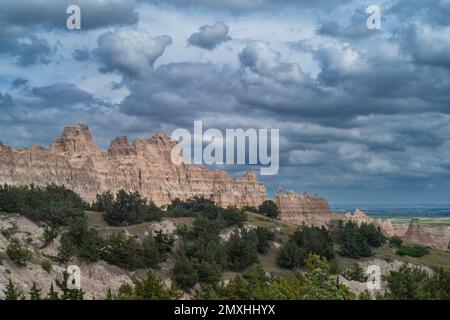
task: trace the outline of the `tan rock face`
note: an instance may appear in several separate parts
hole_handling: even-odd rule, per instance
[[[403,237],[403,240],[407,241],[411,243],[416,243],[424,245],[431,245],[433,242],[433,240],[430,233],[426,231],[425,230],[420,224],[420,220],[418,219],[412,219],[410,223],[407,231]]]
[[[88,202],[92,202],[97,194],[106,191],[116,192],[122,189],[129,191],[137,191],[143,196],[159,205],[169,204],[174,198],[186,199],[198,195],[205,196],[223,206],[234,205],[239,207],[246,206],[257,206],[267,199],[264,185],[258,181],[254,173],[248,173],[239,179],[231,179],[225,171],[210,171],[205,168],[184,163],[176,165],[171,162],[171,152],[176,143],[162,133],[148,139],[136,139],[130,144],[126,137],[117,137],[111,144],[107,152],[103,152],[95,145],[90,129],[84,125],[76,125],[65,128],[62,134],[48,149],[38,146],[22,149],[13,149],[0,142],[0,184],[25,185],[29,184],[42,185],[53,183],[65,186],[73,190]]]
[[[326,225],[330,221],[337,218],[335,214],[332,213],[329,205],[324,198],[310,195],[306,193],[300,194],[290,191],[278,190],[275,196],[275,202],[279,209],[279,219],[297,225],[302,225],[303,223],[307,225],[318,226]]]
[[[444,228],[431,229],[427,230],[420,223],[420,219],[412,219],[408,227],[407,231],[403,237],[402,236],[403,240],[413,244],[416,244],[433,247],[445,250],[447,248],[450,235],[448,229]]]
[[[324,198],[316,196],[311,196],[306,193],[300,194],[290,191],[278,190],[275,196],[275,202],[279,209],[279,219],[297,225],[305,224],[311,226],[326,226],[330,221],[335,220],[353,221],[358,224],[365,223],[372,223],[379,226],[387,236],[391,236],[395,234],[401,236],[406,232],[406,226],[393,226],[390,221],[372,218],[358,208],[354,213],[336,214],[332,212],[330,206]]]

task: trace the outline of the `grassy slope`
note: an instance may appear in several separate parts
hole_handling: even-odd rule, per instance
[[[418,264],[430,267],[435,266],[442,267],[450,269],[450,253],[435,249],[430,249],[430,254],[420,258],[416,258],[396,255],[393,249],[387,245],[376,250],[374,256],[361,259],[364,260],[369,260],[374,258],[378,258],[386,260],[396,260]],[[286,242],[297,227],[278,220],[265,217],[255,213],[247,212],[247,216],[248,220],[246,224],[277,229],[275,242],[282,244]],[[91,225],[97,228],[101,234],[106,235],[114,231],[125,230],[133,234],[143,234],[153,222],[146,222],[142,224],[125,227],[112,227],[107,225],[103,220],[101,213],[87,211],[88,220]],[[276,256],[278,249],[272,246],[265,255],[259,255],[259,260],[266,270],[278,274],[287,274],[291,271],[276,266]],[[338,262],[342,269],[346,269],[359,260],[338,256]],[[163,218],[173,222],[177,225],[184,224],[191,226],[194,218]],[[167,275],[167,271],[174,262],[168,261],[163,267],[162,274]],[[227,272],[222,277],[226,279],[232,277],[235,273]]]

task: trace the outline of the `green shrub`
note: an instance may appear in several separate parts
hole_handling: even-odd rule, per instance
[[[362,282],[366,282],[368,278],[364,270],[358,263],[354,263],[351,268],[346,270],[343,274],[344,277],[348,280]]]
[[[0,187],[0,210],[9,213],[19,213],[34,221],[41,221],[53,225],[69,225],[73,220],[84,216],[84,205],[82,199],[72,191],[62,186],[50,185],[43,187],[37,187],[33,185],[27,186],[10,186],[6,184]]]
[[[236,271],[241,271],[247,268],[252,265],[258,261],[256,245],[257,241],[256,234],[253,232],[244,230],[246,229],[236,229],[230,236],[229,240],[225,243],[225,247],[228,259],[228,266],[231,270]]]
[[[116,195],[111,207],[109,203],[104,209],[107,211],[103,214],[105,220],[108,224],[116,226],[121,225],[128,226],[126,225],[139,224],[148,221],[161,220],[163,214],[161,209],[156,206],[153,202],[147,203],[146,199],[143,199],[138,192],[125,192],[124,190],[120,190]],[[103,204],[96,204],[95,206],[102,208]],[[109,196],[100,196],[100,200],[104,197],[110,197]]]
[[[306,255],[304,250],[297,245],[293,240],[289,240],[286,244],[281,247],[278,253],[277,258],[277,264],[282,267],[286,268],[291,269],[303,266]]]
[[[361,223],[359,230],[362,235],[367,241],[368,245],[375,248],[380,247],[385,243],[386,243],[386,238],[383,233],[379,226],[375,226],[374,224]]]
[[[423,246],[412,246],[414,247],[408,246],[401,246],[396,250],[396,254],[402,256],[409,255],[407,256],[416,257],[422,257],[429,254],[429,249]]]
[[[48,273],[50,273],[52,269],[52,265],[49,260],[45,260],[41,262],[41,265],[42,269]]]
[[[139,279],[135,278],[132,285],[128,284],[123,284],[119,289],[117,298],[121,300],[176,300],[181,297],[181,293],[173,288],[168,289],[164,284],[160,278],[152,271],[148,271],[147,277],[143,279]],[[113,298],[109,290],[110,299]]]
[[[111,211],[113,206],[114,200],[114,196],[110,191],[106,191],[101,194],[97,194],[96,197],[96,201],[93,202],[91,206],[91,210],[99,212],[102,212]]]
[[[388,283],[389,293],[386,293],[386,298],[396,300],[406,300],[427,299],[431,298],[432,291],[428,290],[430,289],[427,284],[430,279],[426,271],[417,267],[410,267],[404,264],[397,270],[390,271],[386,278]]]
[[[271,218],[277,218],[279,213],[279,210],[276,204],[271,200],[265,200],[258,208],[258,213],[267,216]]]
[[[275,234],[274,232],[267,228],[261,227],[258,227],[252,231],[255,232],[257,238],[257,242],[256,246],[258,253],[266,253],[270,246],[270,241],[274,241]]]
[[[29,249],[22,245],[18,239],[12,239],[7,247],[6,252],[7,256],[13,261],[17,264],[21,266],[26,266],[27,261],[31,260],[32,254],[32,253]]]
[[[192,288],[195,284],[199,282],[199,279],[197,271],[194,265],[193,261],[184,255],[181,255],[176,261],[174,267],[172,271],[172,278],[179,287],[185,290]]]
[[[45,226],[43,236],[45,245],[47,245],[53,241],[58,235],[59,229],[58,231],[58,227],[54,226],[47,226],[49,225]]]
[[[299,229],[295,231],[291,238],[297,245],[305,251],[305,254],[309,254],[311,253],[316,254],[329,260],[333,259],[335,255],[332,240],[327,231],[323,226],[322,228],[316,227],[310,227],[303,225]]]
[[[340,255],[346,256],[357,259],[363,257],[367,257],[372,255],[369,245],[367,240],[361,232],[357,224],[353,222],[347,222],[344,226],[342,235]]]
[[[403,241],[399,236],[395,235],[389,238],[389,242],[392,247],[400,247],[402,245]]]

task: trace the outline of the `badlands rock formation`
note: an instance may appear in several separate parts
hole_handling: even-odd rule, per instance
[[[407,229],[407,225],[393,225],[390,220],[384,220],[377,218],[373,218],[369,216],[361,210],[357,208],[353,214],[349,213],[345,213],[343,217],[344,221],[352,221],[360,225],[361,223],[374,224],[380,227],[380,229],[384,232],[386,236],[394,236],[392,235],[403,236]]]
[[[413,244],[417,244],[427,246],[429,246],[445,250],[449,249],[450,239],[450,231],[447,227],[431,228],[424,228],[420,223],[420,219],[412,219],[410,223],[406,232],[402,238],[403,240]]]
[[[300,194],[290,191],[278,190],[275,196],[275,201],[280,210],[279,218],[284,221],[297,225],[305,224],[315,226],[326,226],[332,220],[340,219],[346,221],[352,221],[358,224],[365,223],[372,223],[378,225],[387,236],[397,235],[401,236],[405,234],[406,230],[406,226],[394,226],[389,220],[373,219],[358,208],[354,213],[336,214],[332,212],[330,206],[324,198],[316,196],[310,196],[308,193]]]
[[[332,213],[329,205],[324,198],[316,196],[311,196],[307,193],[299,194],[292,191],[285,191],[280,189],[277,192],[274,200],[279,209],[279,219],[292,224],[300,225],[302,224],[318,226],[326,225],[331,220],[336,219],[336,216]]]
[[[119,137],[113,140],[107,152],[103,152],[95,145],[90,129],[86,126],[81,124],[65,128],[61,136],[47,149],[41,146],[19,149],[11,148],[0,142],[0,183],[15,185],[46,185],[52,183],[65,186],[75,191],[86,201],[92,202],[98,193],[106,191],[116,192],[122,189],[129,191],[138,191],[143,196],[159,205],[169,204],[174,198],[186,199],[196,195],[201,195],[211,199],[222,206],[235,205],[239,207],[248,206],[257,206],[267,199],[264,185],[258,181],[254,173],[247,173],[240,179],[231,179],[225,171],[211,171],[202,167],[190,165],[183,162],[179,165],[172,164],[171,153],[176,143],[164,134],[158,134],[148,139],[137,139],[129,143],[127,137]]]
[[[8,259],[0,259],[0,300],[6,285],[10,279],[19,289],[22,293],[28,293],[34,282],[42,289],[43,296],[47,294],[51,284],[57,279],[62,279],[64,268],[54,263],[49,272],[44,270],[40,262],[53,260],[47,257],[56,257],[59,244],[59,237],[46,247],[43,247],[44,243],[43,237],[44,227],[22,216],[14,214],[0,215],[0,230],[12,234],[8,239],[0,233],[0,252],[5,251],[11,239],[16,238],[24,245],[33,252],[33,259],[28,262],[26,266],[19,266]],[[87,263],[73,260],[68,264],[74,264],[79,266],[81,271],[81,283],[84,291],[86,299],[105,299],[109,287],[115,293],[123,283],[131,283],[131,276],[124,271],[117,267],[109,265],[101,261],[93,263]]]
[[[374,224],[380,227],[386,236],[391,236],[396,235],[403,238],[407,242],[426,246],[430,246],[444,250],[448,250],[450,243],[450,230],[444,227],[432,229],[427,229],[420,225],[419,219],[413,219],[410,224],[393,225],[390,220],[384,220],[372,218],[359,209],[356,209],[354,213],[336,214],[332,212],[330,206],[324,198],[316,196],[311,196],[306,193],[300,194],[290,191],[278,190],[275,197],[275,201],[280,210],[279,219],[292,224],[299,225],[305,224],[311,226],[326,226],[330,221],[335,220],[352,221],[359,225],[362,223]]]
[[[420,220],[418,219],[412,219],[410,223],[407,231],[403,237],[402,238],[406,241],[412,243],[430,246],[434,244],[434,242],[432,238],[431,233],[426,231],[420,224]]]

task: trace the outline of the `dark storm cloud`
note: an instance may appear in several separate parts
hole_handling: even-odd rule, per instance
[[[25,67],[37,64],[48,64],[53,54],[55,53],[56,49],[52,47],[47,40],[31,35],[19,39],[8,36],[0,37],[0,56],[12,57],[15,58],[17,64]]]
[[[242,69],[236,71],[225,66],[196,63],[183,63],[162,65],[156,69],[144,81],[128,83],[131,93],[123,102],[122,107],[124,112],[135,115],[150,115],[166,122],[179,118],[184,120],[205,114],[234,112],[280,120],[305,120],[332,127],[345,128],[354,126],[353,120],[358,116],[377,115],[416,114],[433,111],[448,113],[449,91],[445,90],[442,81],[448,74],[411,66],[395,58],[390,62],[381,58],[364,59],[349,47],[335,47],[319,49],[316,53],[316,58],[320,63],[322,70],[317,81],[306,75],[298,64],[282,61],[279,53],[275,51],[266,43],[252,42],[239,53]]]
[[[78,5],[81,10],[81,28],[85,30],[111,26],[135,24],[138,18],[136,13],[134,0],[112,0],[108,1],[96,0],[30,0],[12,1],[2,0],[0,3],[0,34],[13,35],[19,36],[28,30],[34,31],[40,27],[52,29],[67,30],[66,25],[66,20],[68,16],[66,10],[69,5]]]
[[[401,21],[408,23],[412,21],[422,21],[430,25],[446,26],[450,26],[450,6],[448,0],[397,0],[392,3],[392,5],[389,9],[388,13],[398,16]]]
[[[279,0],[275,1],[271,0],[213,0],[215,1],[207,0],[139,0],[139,2],[163,5],[169,4],[174,6],[183,8],[188,7],[193,7],[210,9],[215,10],[222,10],[234,13],[244,13],[252,11],[252,12],[266,10],[283,7],[306,8],[335,8],[352,0]]]
[[[229,27],[225,23],[221,22],[217,22],[213,25],[204,25],[199,28],[199,32],[192,34],[188,40],[189,45],[196,46],[204,49],[211,50],[215,49],[219,45],[232,39],[229,35]]]
[[[412,6],[400,0],[406,7],[382,11],[383,30],[369,32],[365,26],[367,15],[355,1],[349,8],[348,18],[341,18],[333,11],[342,1],[181,1],[146,1],[147,2],[173,5],[168,12],[191,16],[224,10],[247,15],[252,24],[276,7],[286,12],[293,8],[315,8],[319,18],[304,30],[316,30],[316,36],[303,31],[298,38],[292,29],[280,38],[282,27],[271,36],[263,29],[250,32],[251,36],[243,42],[229,41],[231,58],[219,49],[213,61],[232,61],[238,64],[204,63],[202,58],[211,54],[204,52],[195,57],[184,58],[183,43],[177,43],[165,58],[158,61],[172,41],[170,37],[134,28],[119,28],[99,36],[94,52],[81,47],[71,53],[74,60],[83,61],[88,67],[82,77],[97,76],[91,70],[122,75],[121,79],[100,75],[107,82],[117,81],[127,95],[118,105],[106,102],[72,84],[56,83],[32,88],[25,84],[0,95],[0,126],[12,130],[4,130],[2,138],[13,144],[28,142],[50,142],[66,124],[88,122],[102,146],[107,146],[112,137],[119,134],[144,135],[160,130],[170,133],[176,126],[192,130],[193,121],[202,120],[205,128],[279,128],[281,136],[281,163],[280,176],[264,178],[270,191],[279,186],[298,188],[344,188],[348,191],[413,187],[419,189],[429,184],[448,185],[450,151],[450,81],[448,29],[433,5],[419,5],[420,11],[411,13]],[[224,23],[220,28],[205,25],[190,39],[189,44],[212,50],[230,36]],[[35,51],[43,54],[32,53],[33,42],[29,41],[26,50],[19,50],[18,43],[6,43],[4,55],[17,56],[30,50],[29,58],[18,58],[18,62],[46,63],[49,54],[35,41]],[[20,35],[20,39],[30,38],[30,34],[18,32],[32,25],[16,19],[12,25],[0,32]],[[233,21],[233,29],[245,35],[246,23]],[[61,25],[51,20],[38,23],[41,28]],[[91,28],[110,25],[101,18],[97,26],[91,22]],[[174,34],[174,40],[182,42],[189,36]],[[443,1],[437,1],[437,8],[444,12]],[[125,19],[115,24],[133,23],[133,19]],[[235,172],[244,170],[243,166],[229,169]],[[141,6],[151,11],[159,9],[152,6]],[[34,74],[31,83],[41,83]],[[118,1],[124,5],[132,1]]]
[[[450,69],[450,29],[448,30],[438,27],[436,28],[424,26],[419,27],[411,24],[407,26],[398,28],[395,32],[394,35],[401,46],[404,54],[410,57],[418,64],[442,67]]]
[[[41,31],[56,30],[67,31],[66,22],[68,15],[65,11],[69,5],[78,5],[81,10],[81,30],[85,31],[103,27],[135,24],[138,20],[134,0],[113,0],[109,1],[95,0],[28,0],[14,1],[0,0],[0,55],[15,57],[18,64],[25,67],[36,64],[48,64],[55,50],[50,45],[46,39],[40,38],[34,34]]]
[[[81,104],[90,105],[96,102],[92,95],[80,89],[73,84],[63,83],[56,83],[51,85],[42,87],[33,87],[32,92],[33,96],[40,99],[46,103],[52,103],[52,105],[61,107],[68,106],[73,106],[77,104]]]
[[[14,102],[11,96],[7,93],[3,93],[3,95],[0,91],[0,111],[6,113],[6,112],[10,112],[13,108],[14,106]]]
[[[192,125],[192,121],[205,113],[215,113],[219,110],[226,113],[235,111],[235,95],[239,87],[239,77],[230,67],[211,64],[193,63],[171,63],[173,64],[162,65],[157,68],[144,81],[135,81],[129,84],[130,94],[121,104],[121,111],[132,116],[146,117],[152,121],[183,126]]]
[[[73,84],[61,83],[56,83],[43,87],[35,87],[30,90],[26,90],[18,97],[14,97],[7,93],[0,93],[0,128],[10,128],[10,130],[2,130],[0,140],[12,146],[28,146],[36,143],[46,145],[53,141],[61,132],[64,126],[79,123],[86,123],[94,129],[96,140],[102,147],[107,147],[112,136],[119,132],[127,133],[140,126],[122,114],[118,117],[117,108],[114,104],[105,102],[89,93],[82,90]]]
[[[13,88],[18,88],[26,85],[30,82],[26,79],[20,78],[16,78],[11,84]]]

